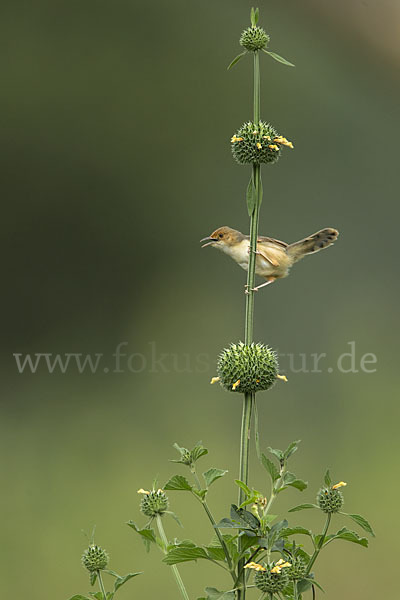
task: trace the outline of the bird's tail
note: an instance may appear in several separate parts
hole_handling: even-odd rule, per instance
[[[339,234],[338,230],[331,228],[325,228],[315,233],[304,239],[289,245],[286,250],[287,254],[292,257],[294,263],[296,262],[305,256],[305,255],[317,252],[329,246],[335,242]]]

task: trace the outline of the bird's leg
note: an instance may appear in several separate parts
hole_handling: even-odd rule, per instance
[[[255,250],[253,250],[254,254],[258,255],[262,255],[261,254],[259,251]],[[247,251],[248,254],[250,254],[251,250],[250,246]]]
[[[267,281],[264,283],[254,288],[252,288],[252,291],[257,291],[263,287],[264,287],[274,282],[277,279],[274,277],[269,277]]]

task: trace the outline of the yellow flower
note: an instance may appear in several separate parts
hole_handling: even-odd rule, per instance
[[[275,144],[270,144],[268,147],[271,149],[276,150],[274,151],[279,151],[279,147]]]
[[[232,390],[236,390],[236,389],[240,384],[240,379],[238,379],[232,386]]]
[[[249,562],[251,563],[246,564],[244,568],[255,569],[253,570],[260,571],[266,571],[266,568],[259,564],[254,562]]]
[[[281,569],[280,566],[277,565],[271,569],[271,573],[279,574],[281,573]]]
[[[261,142],[260,144],[259,141],[256,145],[259,150],[263,149],[262,148]]]
[[[157,490],[157,493],[160,494],[164,494],[164,492],[161,488]]]
[[[212,380],[211,378],[210,384],[214,384],[218,382],[219,380],[220,382],[220,378],[218,377],[212,377]]]
[[[342,487],[344,487],[348,484],[342,481],[332,486],[332,490],[334,490],[338,489]]]
[[[145,490],[141,488],[142,489],[140,489],[136,492],[140,494],[144,494],[146,495],[150,494],[150,492]]]
[[[271,137],[267,135],[263,136],[263,139],[265,139],[269,141],[271,140]]]
[[[281,136],[277,136],[273,141],[289,147],[292,148],[294,147],[292,143],[293,142],[288,141],[285,137]]]
[[[235,134],[231,139],[231,143],[234,143],[239,141],[243,141],[243,138],[241,137],[237,137]]]
[[[281,380],[285,382],[288,382],[288,380],[286,376],[284,375],[277,374],[277,376],[276,377]]]

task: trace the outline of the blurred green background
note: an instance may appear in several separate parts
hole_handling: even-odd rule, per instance
[[[225,223],[246,232],[248,225],[244,196],[250,170],[231,160],[229,138],[240,124],[251,117],[251,61],[243,60],[229,73],[225,67],[240,50],[237,37],[249,21],[250,1],[64,1],[3,2],[1,8],[1,177],[3,185],[3,296],[1,451],[1,594],[6,598],[62,599],[91,590],[79,559],[87,541],[80,532],[97,525],[96,541],[108,549],[113,570],[146,572],[121,590],[119,598],[178,598],[171,574],[155,550],[145,556],[141,541],[124,523],[130,519],[145,523],[138,510],[137,488],[148,488],[157,474],[160,484],[184,468],[167,462],[175,456],[173,441],[190,447],[201,438],[210,451],[200,466],[230,469],[228,477],[216,484],[209,501],[218,519],[227,515],[230,502],[235,501],[241,400],[208,383],[215,372],[215,358],[222,347],[243,337],[245,273],[229,259],[211,249],[200,250],[198,240]],[[399,10],[397,1],[262,0],[261,23],[271,35],[271,48],[297,64],[293,70],[262,56],[262,116],[296,144],[275,166],[263,168],[264,192],[260,232],[291,242],[328,225],[342,232],[336,247],[297,264],[290,277],[261,292],[256,299],[256,338],[294,356],[292,368],[286,355],[280,362],[290,381],[259,397],[262,446],[283,447],[295,438],[304,440],[292,468],[309,481],[309,491],[288,491],[279,504],[283,514],[292,505],[312,501],[328,465],[335,480],[346,480],[346,510],[368,516],[378,533],[369,550],[341,542],[329,546],[319,564],[319,579],[332,599],[395,597],[397,548],[393,529],[398,505],[398,396],[395,391],[398,311],[398,228]],[[103,354],[97,373],[79,373],[73,361],[65,372],[49,372],[41,362],[36,373],[18,371],[14,353]],[[171,493],[171,504],[186,526],[182,533],[173,521],[165,523],[168,535],[208,542],[211,536],[205,517],[191,498]],[[205,585],[226,588],[230,583],[212,566],[186,564],[180,569],[193,599],[201,595]],[[349,350],[354,341],[357,372],[343,373],[337,367],[338,357]],[[251,483],[268,494],[267,478],[252,454]],[[310,361],[313,353],[326,353],[319,372],[301,368],[301,353]],[[297,514],[290,523],[321,527],[320,514]],[[362,372],[359,361],[366,352],[377,356],[376,373]],[[121,342],[125,356],[116,374],[114,353]]]

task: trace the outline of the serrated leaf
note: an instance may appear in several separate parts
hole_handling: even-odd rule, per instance
[[[209,546],[205,548],[205,549],[209,557],[210,558],[217,561],[225,561],[226,558],[225,555],[224,549],[220,546]]]
[[[239,480],[235,480],[235,483],[243,490],[247,497],[248,496],[252,496],[253,494],[253,493],[249,487],[243,482]]]
[[[298,450],[298,446],[301,441],[302,440],[296,440],[290,444],[283,454],[286,461],[291,456]]]
[[[240,528],[240,524],[236,523],[234,523],[231,519],[225,518],[224,518],[220,520],[220,521],[215,527],[219,529],[220,528]]]
[[[229,471],[215,468],[211,468],[202,474],[205,480],[207,487],[209,487],[213,482],[222,477]]]
[[[297,489],[300,491],[303,491],[307,488],[308,484],[309,483],[299,479],[296,479],[290,483],[286,484]]]
[[[201,441],[199,441],[191,451],[191,454],[193,462],[195,462],[200,458],[205,455],[208,454],[208,449],[203,446]]]
[[[364,547],[368,547],[368,542],[367,538],[362,538],[355,532],[351,531],[346,528],[342,528],[342,529],[332,536],[329,542],[335,539],[339,539],[350,542],[355,543]]]
[[[329,469],[328,469],[325,474],[324,479],[325,484],[328,488],[329,487],[332,485],[332,482]]]
[[[246,200],[248,212],[249,217],[250,216],[252,215],[256,205],[256,192],[253,180],[253,176],[251,176],[247,187],[246,194]]]
[[[273,462],[263,454],[262,453],[261,460],[264,467],[269,473],[273,483],[279,479],[280,475],[279,471]]]
[[[179,526],[183,528],[183,525],[180,520],[178,516],[172,511],[165,511],[165,514],[167,514],[171,516],[177,523]]]
[[[264,52],[270,56],[275,60],[280,63],[285,65],[288,66],[294,67],[295,65],[279,55],[274,52],[263,49]]]
[[[244,51],[235,57],[231,62],[227,68],[227,70],[229,70],[240,61],[242,57],[246,54],[247,54],[247,51]]]
[[[284,457],[284,455],[282,451],[278,449],[274,449],[270,447],[268,447],[267,450],[272,454],[281,462],[283,461]]]
[[[316,508],[316,509],[320,508],[316,505],[314,504],[305,503],[307,504],[302,504],[294,507],[287,511],[290,512],[295,512],[306,509],[312,509]]]
[[[155,543],[157,542],[156,537],[152,528],[148,527],[141,529],[132,521],[130,521],[126,524],[129,526],[133,529],[141,536],[146,548],[147,553],[150,549],[150,545],[151,543]]]
[[[289,485],[296,480],[296,476],[292,473],[288,471],[284,473],[283,478],[283,482],[285,485]]]
[[[195,546],[193,547],[185,547],[177,546],[169,550],[163,561],[170,566],[176,564],[184,562],[195,561],[199,559],[203,559],[210,560],[204,548]]]
[[[311,531],[301,526],[298,526],[294,527],[288,527],[284,529],[280,532],[281,537],[287,537],[292,535],[303,534],[312,537],[313,535]]]
[[[361,515],[355,514],[341,513],[349,517],[355,522],[364,530],[369,533],[375,538],[375,534],[371,526],[367,520],[363,517]]]
[[[167,482],[163,488],[164,490],[175,491],[192,491],[192,487],[184,476],[179,475],[175,475]]]
[[[115,592],[123,585],[128,581],[134,577],[135,577],[141,574],[142,573],[139,572],[135,573],[129,573],[123,576],[118,577],[115,581],[114,586],[114,592]]]

